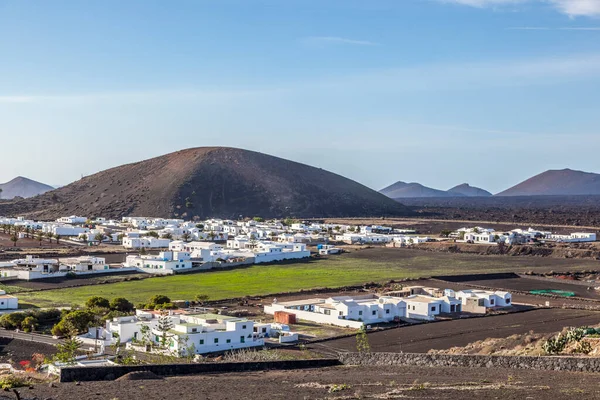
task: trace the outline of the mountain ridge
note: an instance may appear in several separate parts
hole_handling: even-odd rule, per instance
[[[416,182],[407,183],[402,181],[399,181],[380,190],[380,193],[394,199],[409,198],[432,197],[457,197],[492,196],[489,192],[479,188],[471,186],[466,183],[456,186],[446,191],[428,187]]]

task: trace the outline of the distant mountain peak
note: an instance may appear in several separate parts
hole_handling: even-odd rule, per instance
[[[18,176],[7,182],[0,185],[1,192],[0,195],[0,199],[12,199],[16,197],[28,198],[39,195],[54,189],[53,187],[22,176]]]
[[[471,197],[485,197],[490,196],[493,194],[481,188],[472,186],[467,183],[463,183],[452,188],[447,191],[448,193]]]
[[[471,197],[478,196],[490,196],[493,195],[489,192],[479,188],[470,186],[468,183],[464,183],[453,188],[447,191],[431,188],[416,182],[407,183],[402,181],[399,181],[381,190],[380,193],[395,199],[404,198],[435,197],[462,197],[467,196]]]
[[[532,177],[496,195],[500,196],[528,196],[551,195],[600,195],[600,174],[575,170],[567,168],[556,170],[548,170]]]

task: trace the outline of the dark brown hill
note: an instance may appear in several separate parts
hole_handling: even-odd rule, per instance
[[[6,183],[0,184],[0,199],[12,199],[15,197],[19,197],[26,198],[31,197],[53,190],[54,188],[48,185],[23,177],[19,176]]]
[[[548,170],[504,191],[497,194],[497,196],[524,196],[547,195],[600,195],[600,174],[590,173],[568,169],[560,170]]]
[[[408,208],[354,181],[321,169],[260,153],[240,149],[219,147],[205,147],[184,150],[151,159],[106,170],[84,178],[64,187],[34,198],[17,201],[0,203],[0,214],[10,215],[23,214],[42,219],[55,218],[62,215],[78,214],[88,216],[120,217],[125,215],[144,216],[214,217],[235,218],[243,216],[283,217],[288,216],[307,217],[409,215],[413,214]]]
[[[478,197],[482,197],[493,196],[490,192],[480,188],[471,186],[467,183],[466,183],[453,187],[446,192],[456,196]]]

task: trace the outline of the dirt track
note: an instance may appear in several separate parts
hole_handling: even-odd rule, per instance
[[[379,332],[374,332],[368,335],[371,351],[378,352],[410,352],[423,353],[433,349],[447,349],[457,346],[464,346],[470,343],[488,338],[503,338],[515,334],[527,333],[532,330],[537,333],[550,333],[559,331],[566,326],[583,326],[600,324],[600,312],[580,310],[546,309],[541,309],[526,312],[488,317],[446,321],[410,326]],[[318,351],[356,351],[356,340],[353,336],[310,345],[309,348]]]
[[[57,388],[51,388],[46,385],[39,385],[31,389],[24,388],[20,390],[23,397],[43,399],[50,398],[64,400],[99,399],[156,400],[161,399],[208,399],[212,400],[231,399],[317,399],[402,398],[459,400],[475,398],[480,399],[570,399],[574,396],[579,399],[594,399],[600,388],[600,374],[591,374],[542,371],[486,369],[407,367],[381,367],[375,368],[342,366],[329,368],[288,371],[275,371],[179,377],[168,378],[159,380],[104,382],[82,382],[79,386],[73,383],[57,384]],[[333,384],[342,390],[329,393]]]

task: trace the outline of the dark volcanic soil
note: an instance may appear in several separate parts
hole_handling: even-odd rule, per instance
[[[31,360],[31,356],[35,353],[40,353],[47,356],[51,356],[56,353],[56,349],[54,346],[41,343],[5,338],[0,337],[0,362],[7,363],[5,362],[13,361],[15,365],[24,360]]]
[[[488,338],[503,338],[515,334],[523,334],[532,330],[537,333],[548,333],[557,332],[568,326],[574,327],[596,325],[600,323],[600,312],[580,310],[548,309],[541,309],[526,312],[488,317],[446,321],[403,327],[386,331],[374,332],[368,335],[371,351],[378,352],[410,352],[423,353],[433,349],[447,349],[458,346],[464,346],[470,343]],[[315,351],[356,351],[356,340],[353,336],[310,345],[308,346]]]
[[[425,217],[461,220],[510,222],[519,223],[533,223],[580,226],[600,226],[600,196],[557,196],[495,197],[454,197],[432,198],[406,198],[398,199],[402,204],[413,207]]]
[[[59,400],[106,399],[134,400],[249,399],[358,399],[378,398],[382,399],[401,398],[456,400],[476,399],[595,399],[600,388],[600,374],[569,373],[564,372],[493,369],[484,369],[409,367],[378,367],[374,368],[342,366],[333,368],[286,371],[274,371],[179,377],[173,377],[160,380],[105,382],[59,383],[54,389],[41,384],[31,389],[24,388],[20,390],[23,397],[31,398],[35,396],[39,399],[51,398]],[[338,386],[339,391],[332,391],[333,384]]]

